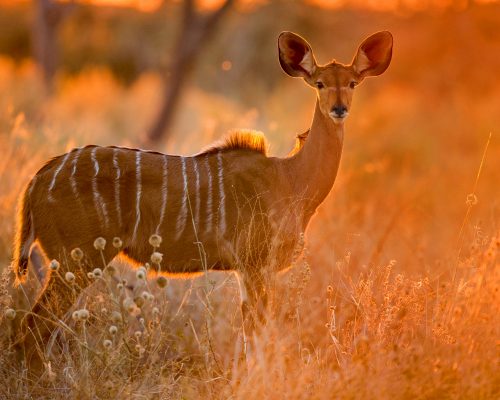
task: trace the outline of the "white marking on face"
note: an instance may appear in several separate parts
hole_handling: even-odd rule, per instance
[[[132,239],[135,243],[137,237],[137,233],[141,217],[140,210],[140,204],[142,188],[141,175],[141,151],[137,151],[135,159],[136,169],[136,220],[133,233]]]
[[[209,155],[207,154],[205,158],[205,162],[207,171],[208,182],[207,189],[207,200],[206,233],[210,233],[212,229],[213,211],[213,178],[211,172],[209,161]]]
[[[94,174],[92,177],[91,182],[94,201],[94,204],[98,215],[101,220],[104,219],[106,229],[109,225],[109,220],[105,202],[98,190],[97,183],[97,177],[100,169],[99,164],[96,157],[96,152],[99,147],[94,147],[91,152],[91,160],[94,165]]]
[[[68,152],[64,157],[62,161],[55,171],[50,185],[48,189],[48,197],[49,201],[54,202],[55,200],[52,195],[52,191],[55,186],[57,176],[60,173],[66,162],[71,153],[72,152]]]
[[[160,214],[160,219],[158,225],[156,229],[156,234],[159,234],[159,231],[164,219],[167,204],[167,200],[168,192],[167,194],[168,174],[168,156],[164,154],[163,158],[162,175],[162,187],[161,191],[162,197],[162,204]]]
[[[182,199],[181,208],[178,216],[176,228],[176,235],[175,240],[178,240],[184,231],[186,223],[187,217],[187,211],[188,189],[188,181],[186,169],[186,164],[185,157],[181,157],[181,164],[183,180],[183,195]]]
[[[217,155],[218,165],[218,172],[219,194],[219,198],[220,202],[219,206],[220,216],[219,226],[220,234],[223,235],[226,230],[226,224],[225,205],[225,201],[224,184],[223,180],[224,176],[223,171],[222,155],[219,151]]]
[[[195,213],[194,217],[195,225],[196,230],[198,230],[199,223],[200,207],[200,200],[201,202],[200,193],[200,176],[199,171],[198,164],[195,157],[192,158],[193,162],[193,166],[195,175],[196,190],[195,209]]]
[[[113,165],[115,169],[116,173],[115,178],[114,193],[116,209],[117,214],[118,218],[119,227],[122,228],[122,214],[121,210],[120,191],[120,185],[121,171],[119,166],[118,157],[118,153],[119,149],[115,148],[113,151]]]

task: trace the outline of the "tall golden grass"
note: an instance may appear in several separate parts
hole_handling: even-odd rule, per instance
[[[291,270],[279,276],[268,320],[256,339],[252,359],[245,362],[241,345],[242,330],[237,285],[232,277],[218,272],[192,280],[169,280],[167,287],[159,287],[152,275],[143,281],[125,266],[115,262],[120,283],[105,273],[106,265],[92,266],[105,272],[92,277],[96,281],[76,303],[67,320],[59,325],[50,343],[39,344],[42,351],[50,351],[52,358],[42,378],[33,377],[3,343],[0,354],[0,398],[37,398],[290,399],[372,398],[389,399],[499,398],[500,392],[498,365],[500,263],[497,258],[500,245],[498,194],[500,147],[498,140],[498,83],[471,101],[472,89],[442,86],[427,72],[422,72],[428,79],[418,83],[387,79],[362,87],[346,129],[345,147],[339,176],[333,190],[308,228],[305,256]],[[132,145],[154,115],[160,81],[156,74],[143,74],[131,87],[123,87],[106,69],[89,69],[75,76],[59,76],[55,95],[46,102],[34,66],[29,60],[19,65],[0,57],[0,137],[3,155],[0,159],[0,261],[5,268],[10,262],[17,198],[26,182],[45,160],[72,147],[90,143]],[[164,151],[189,153],[214,140],[229,128],[247,127],[265,130],[279,155],[292,148],[295,135],[306,129],[315,97],[294,88],[301,83],[284,81],[260,101],[257,109],[248,109],[236,101],[190,87],[176,128],[178,133]],[[2,327],[6,327],[5,311],[9,305],[4,282],[1,295]],[[478,172],[490,130],[492,134],[479,177]],[[65,260],[60,260],[60,279],[64,279]],[[469,86],[473,86],[478,75],[471,71]],[[425,68],[422,60],[414,68]]]

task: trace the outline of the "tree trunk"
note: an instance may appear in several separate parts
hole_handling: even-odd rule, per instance
[[[188,77],[200,55],[201,51],[206,45],[213,35],[222,18],[230,8],[235,0],[227,0],[216,10],[207,15],[201,15],[195,11],[193,0],[185,0],[183,6],[183,21],[174,50],[169,76],[164,78],[163,100],[157,117],[151,126],[147,133],[145,141],[147,146],[153,146],[157,144],[162,140],[167,141],[171,135],[171,128],[180,99]]]

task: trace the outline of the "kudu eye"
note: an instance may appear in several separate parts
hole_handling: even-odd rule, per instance
[[[325,87],[323,83],[324,82],[318,81],[315,84],[315,86],[319,89],[321,89]]]
[[[358,82],[355,81],[351,81],[349,85],[350,88],[353,89],[358,85]]]

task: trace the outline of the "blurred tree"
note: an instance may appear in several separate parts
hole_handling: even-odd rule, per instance
[[[47,92],[51,93],[53,89],[53,79],[57,69],[58,59],[59,55],[57,39],[57,31],[61,23],[64,19],[74,7],[74,3],[63,3],[52,0],[35,0],[35,22],[33,32],[33,40],[35,55],[39,66],[42,72],[44,82]]]
[[[178,103],[187,78],[194,66],[202,48],[204,47],[213,35],[222,18],[236,1],[232,0],[225,0],[218,8],[213,11],[204,13],[196,11],[195,0],[184,0],[183,5],[183,18],[174,48],[172,61],[167,75],[164,79],[164,89],[163,100],[157,117],[151,126],[147,133],[146,140],[147,144],[155,144],[162,140],[167,140],[170,134],[170,130]]]

